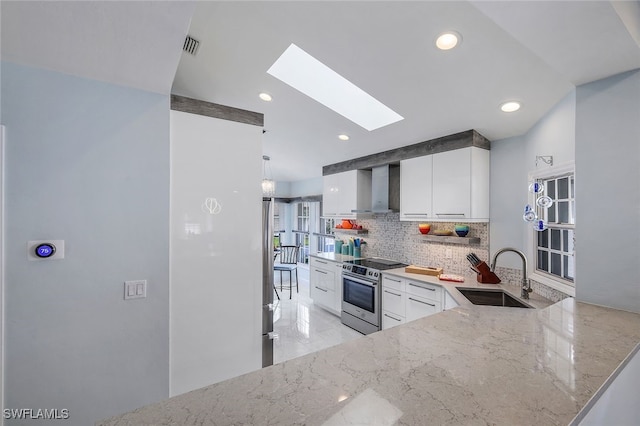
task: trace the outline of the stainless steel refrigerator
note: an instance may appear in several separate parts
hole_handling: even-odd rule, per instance
[[[262,282],[262,368],[273,364],[273,310],[274,312],[273,297],[274,293],[273,286],[274,243],[273,222],[274,217],[273,210],[273,199],[263,197],[262,208],[262,221],[263,225],[262,246],[262,271],[263,275]]]

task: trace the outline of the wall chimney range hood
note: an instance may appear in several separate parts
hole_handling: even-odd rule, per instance
[[[399,192],[400,188],[400,170],[399,165],[386,164],[380,166],[372,167],[372,205],[371,209],[361,210],[352,210],[352,213],[371,213],[369,214],[399,212],[400,196]]]

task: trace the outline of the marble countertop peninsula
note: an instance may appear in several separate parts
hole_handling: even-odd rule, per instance
[[[237,425],[241,424],[280,425],[348,425],[352,424],[445,425],[568,425],[602,391],[612,376],[637,349],[640,341],[640,315],[578,302],[570,298],[541,309],[517,309],[487,306],[464,305],[402,325],[375,333],[320,351],[162,401],[98,423],[103,426],[148,425]]]

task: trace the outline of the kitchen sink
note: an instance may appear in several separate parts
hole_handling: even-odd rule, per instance
[[[530,308],[532,307],[515,298],[502,290],[482,289],[457,287],[455,288],[472,303],[476,305],[485,305],[509,307]]]

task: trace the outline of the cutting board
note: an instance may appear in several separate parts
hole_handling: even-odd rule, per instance
[[[423,267],[412,265],[405,267],[405,272],[409,273],[413,273],[425,275],[438,276],[443,273],[443,268]]]

